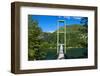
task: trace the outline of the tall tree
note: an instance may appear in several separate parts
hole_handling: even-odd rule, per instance
[[[40,58],[39,57],[39,52],[40,42],[39,35],[41,34],[41,30],[38,26],[38,22],[35,20],[33,20],[31,15],[29,15],[28,18],[28,44],[29,54],[29,58],[34,59],[32,60]]]
[[[81,33],[81,39],[80,43],[83,47],[87,47],[88,43],[88,35],[87,37],[88,33],[88,17],[82,17],[80,22],[83,26],[84,27],[79,29]]]
[[[84,27],[81,31],[85,32],[86,34],[88,31],[88,17],[82,17],[80,22],[83,26]]]

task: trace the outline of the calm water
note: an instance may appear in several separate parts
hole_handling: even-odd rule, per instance
[[[66,54],[64,56],[65,59],[73,59],[84,58],[88,58],[88,50],[85,48],[69,48],[71,49],[66,49]],[[47,60],[57,59],[58,57],[56,50],[58,49],[44,49],[48,51],[46,52],[47,54],[45,58]]]

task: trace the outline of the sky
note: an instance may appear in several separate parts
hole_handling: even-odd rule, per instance
[[[70,25],[69,26],[73,24],[81,24],[80,21],[82,17],[74,16],[53,16],[47,15],[49,16],[45,15],[32,15],[32,19],[35,20],[39,21],[38,22],[38,26],[42,29],[43,32],[55,32],[53,31],[57,30],[57,22],[58,20],[62,20],[66,21],[66,25]],[[61,25],[59,26],[64,26],[64,23],[60,23],[62,22],[58,23]]]

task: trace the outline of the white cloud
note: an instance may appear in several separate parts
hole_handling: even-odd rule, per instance
[[[81,19],[81,17],[72,17],[75,19]]]
[[[49,33],[53,33],[55,31],[48,31]]]
[[[81,19],[81,17],[75,16],[60,16],[57,18],[62,18],[62,17],[69,20],[72,19]]]
[[[64,18],[69,19],[72,17],[70,16],[64,16]]]

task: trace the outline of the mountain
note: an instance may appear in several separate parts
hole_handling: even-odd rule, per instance
[[[65,30],[66,29],[66,32],[78,32],[80,28],[83,28],[83,26],[78,24],[75,24],[71,25],[66,25],[66,28],[65,27],[65,26],[60,27],[57,31],[59,30],[60,32],[64,32]]]

